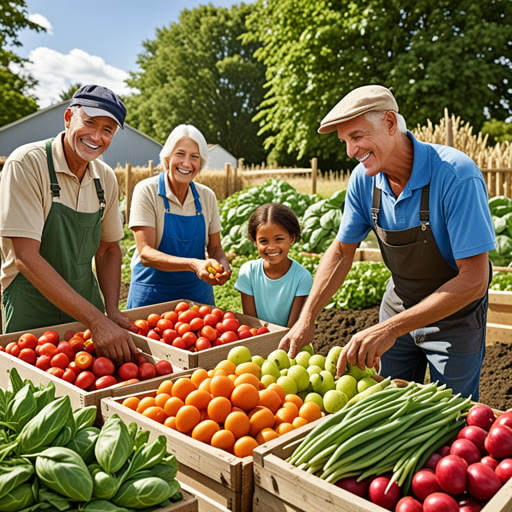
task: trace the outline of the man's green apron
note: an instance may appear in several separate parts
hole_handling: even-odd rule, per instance
[[[74,290],[104,312],[104,305],[95,275],[92,270],[92,259],[99,247],[101,232],[101,224],[105,203],[104,193],[99,178],[94,178],[96,190],[100,206],[98,211],[90,213],[79,212],[60,203],[60,190],[53,163],[51,140],[46,141],[46,150],[53,203],[44,225],[40,247],[40,253]],[[60,310],[43,296],[20,272],[3,293],[2,302],[4,313],[4,332],[7,333],[54,325],[74,321],[74,319]]]

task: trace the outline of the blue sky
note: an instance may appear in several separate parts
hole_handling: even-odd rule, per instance
[[[172,22],[178,22],[180,11],[210,3],[215,6],[226,7],[240,3],[233,0],[137,0],[90,0],[86,2],[73,2],[69,0],[26,0],[27,10],[32,20],[47,28],[47,32],[22,31],[18,37],[23,46],[15,50],[18,55],[30,59],[27,69],[40,82],[34,92],[38,99],[39,107],[44,108],[57,101],[60,93],[74,83],[95,83],[109,87],[121,94],[130,94],[124,82],[130,71],[138,71],[137,56],[143,52],[142,41],[156,39],[156,29],[169,26]]]

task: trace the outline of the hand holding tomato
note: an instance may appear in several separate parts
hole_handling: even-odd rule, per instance
[[[139,354],[139,350],[135,346],[133,341],[128,331],[120,327],[106,317],[91,327],[92,339],[98,356],[104,356],[119,364],[132,360],[132,354],[135,355]],[[131,320],[124,317],[128,322],[127,328],[131,324]]]

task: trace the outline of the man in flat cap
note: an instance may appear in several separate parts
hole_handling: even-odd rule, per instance
[[[75,93],[64,115],[65,130],[52,139],[26,144],[16,149],[8,158],[1,173],[0,190],[0,237],[3,329],[6,333],[60,324],[76,320],[81,322],[91,330],[97,352],[117,361],[127,361],[138,352],[126,329],[130,327],[131,320],[121,314],[118,308],[120,281],[121,253],[119,244],[123,231],[118,202],[118,185],[113,170],[98,158],[107,150],[118,128],[124,125],[126,109],[119,97],[109,89],[96,85],[85,85]],[[97,279],[92,270],[92,258],[95,262]]]
[[[299,348],[312,340],[316,316],[343,282],[352,264],[357,246],[372,228],[377,237],[384,262],[392,274],[381,305],[380,323],[356,334],[343,349],[338,362],[338,374],[344,373],[347,362],[360,368],[373,367],[380,356],[381,375],[423,383],[428,363],[432,381],[439,381],[455,391],[478,400],[480,370],[484,359],[486,316],[488,300],[487,292],[491,273],[488,252],[495,247],[495,237],[488,205],[488,193],[480,170],[470,158],[454,148],[419,142],[407,129],[392,93],[385,87],[372,85],[355,89],[343,98],[324,118],[318,131],[322,133],[336,131],[339,139],[346,144],[347,155],[359,161],[349,180],[343,216],[337,237],[323,257],[316,273],[313,288],[298,321],[279,345],[293,358]]]

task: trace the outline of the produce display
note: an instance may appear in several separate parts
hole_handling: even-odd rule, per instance
[[[496,249],[489,252],[489,257],[492,263],[497,266],[508,266],[512,261],[512,199],[504,196],[497,196],[489,199],[489,206],[496,236]]]
[[[155,363],[149,362],[143,354],[139,355],[136,362],[127,362],[117,366],[109,358],[101,356],[97,358],[95,346],[89,330],[76,333],[70,330],[65,333],[64,340],[60,340],[60,336],[56,331],[48,330],[38,338],[33,333],[23,333],[18,340],[8,343],[5,347],[0,346],[1,350],[56,377],[64,380],[86,391],[94,391],[122,383],[129,384],[172,373],[174,369],[169,361],[162,360]]]
[[[512,272],[496,272],[493,276],[491,283],[489,287],[490,290],[505,291],[512,291]]]
[[[207,306],[191,305],[183,301],[177,304],[174,309],[161,314],[153,313],[149,314],[146,319],[137,319],[134,323],[138,330],[138,334],[142,335],[154,340],[163,342],[176,348],[193,352],[205,350],[213,347],[263,334],[270,332],[266,326],[261,326],[257,328],[241,324],[233,312]]]
[[[45,386],[37,386],[29,381],[22,381],[13,368],[10,374],[12,391],[0,391],[0,509],[4,512],[47,510],[96,512],[106,511],[128,512],[142,509],[148,511],[168,505],[181,499],[180,484],[175,478],[178,466],[175,456],[167,452],[165,436],[160,436],[149,444],[149,431],[139,431],[135,423],[126,426],[115,414],[100,428],[93,426],[97,412],[94,406],[72,410],[68,395],[55,399],[55,388],[52,382]]]

